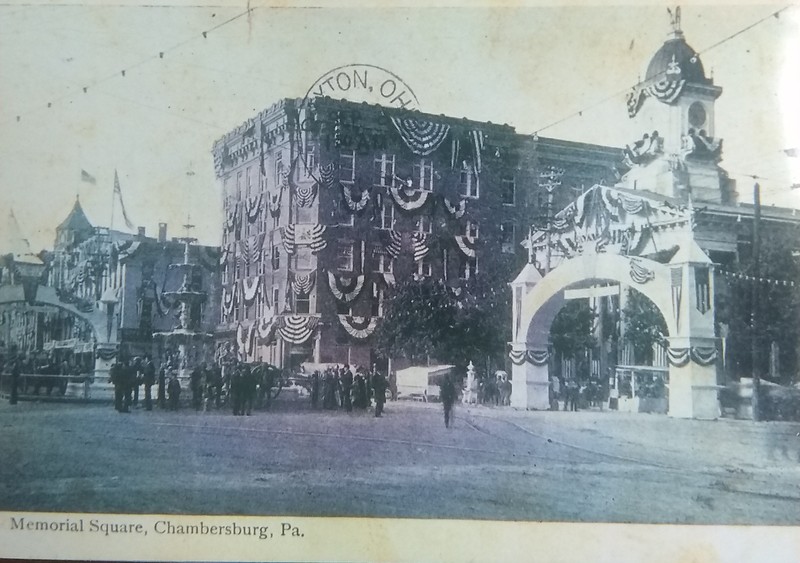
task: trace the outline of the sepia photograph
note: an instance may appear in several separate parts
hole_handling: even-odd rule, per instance
[[[231,560],[606,560],[791,561],[800,556],[800,162],[800,6],[791,3],[586,5],[559,3],[282,3],[204,1],[194,2],[6,2],[0,10],[0,557]],[[615,540],[635,542],[630,551],[606,549]],[[641,548],[663,533],[656,554]]]

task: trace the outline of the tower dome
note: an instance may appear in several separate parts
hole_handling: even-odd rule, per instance
[[[666,42],[661,46],[651,59],[646,71],[645,80],[657,82],[665,78],[671,80],[682,79],[689,83],[702,84],[708,84],[712,83],[705,75],[702,63],[697,53],[687,44],[681,31],[676,29],[670,35]]]

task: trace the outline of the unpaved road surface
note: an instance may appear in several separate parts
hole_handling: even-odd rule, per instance
[[[592,411],[577,412],[520,412],[506,408],[458,407],[454,428],[445,429],[440,405],[402,402],[388,403],[385,416],[377,419],[367,413],[310,411],[305,403],[278,402],[271,411],[259,411],[248,417],[235,417],[226,411],[197,412],[187,409],[176,412],[135,410],[124,416],[109,406],[25,402],[12,407],[4,401],[0,408],[0,511],[37,511],[454,518],[514,520],[718,524],[800,524],[800,428],[792,424],[737,421],[684,421],[661,416]]]

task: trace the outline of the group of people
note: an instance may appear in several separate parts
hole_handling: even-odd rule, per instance
[[[563,401],[563,411],[577,411],[581,408],[591,406],[599,406],[601,402],[601,385],[594,379],[580,381],[574,377],[569,377],[562,383],[561,378],[557,376],[552,376],[550,380],[550,410],[560,410],[560,402]]]
[[[152,387],[156,382],[156,368],[149,356],[143,357],[136,357],[132,360],[122,359],[112,364],[109,373],[110,380],[114,387],[114,405],[116,410],[121,413],[129,413],[132,405],[136,406],[139,401],[139,388],[144,385],[144,406],[147,411],[152,410]],[[164,374],[162,370],[158,383],[158,398],[159,406],[163,408],[164,404]],[[170,389],[173,384],[170,380]]]
[[[13,398],[13,405],[17,402],[20,393],[24,394],[29,392],[35,395],[40,395],[43,389],[48,397],[55,391],[61,395],[65,394],[68,382],[81,375],[81,367],[72,357],[59,360],[54,354],[43,357],[20,353],[15,350],[8,357],[0,359],[0,373],[8,373],[11,377],[11,387],[10,394]]]
[[[351,413],[353,409],[366,410],[371,406],[373,399],[375,402],[375,417],[382,417],[386,396],[386,392],[389,386],[386,377],[373,365],[372,370],[368,371],[361,367],[356,367],[354,372],[349,365],[327,367],[324,371],[315,370],[311,376],[311,386],[310,395],[312,408],[316,409],[321,405],[324,410],[335,410],[341,408]]]

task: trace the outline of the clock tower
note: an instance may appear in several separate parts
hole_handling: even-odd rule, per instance
[[[644,190],[679,199],[723,203],[734,203],[736,198],[734,185],[719,164],[722,157],[722,141],[715,136],[714,103],[722,93],[722,88],[713,84],[712,78],[707,78],[699,55],[687,44],[680,26],[680,8],[676,8],[672,21],[672,28],[666,40],[649,62],[644,80],[633,89],[627,100],[629,116],[641,125],[642,137],[625,148],[625,160],[630,169],[621,181],[621,186],[631,189]]]

